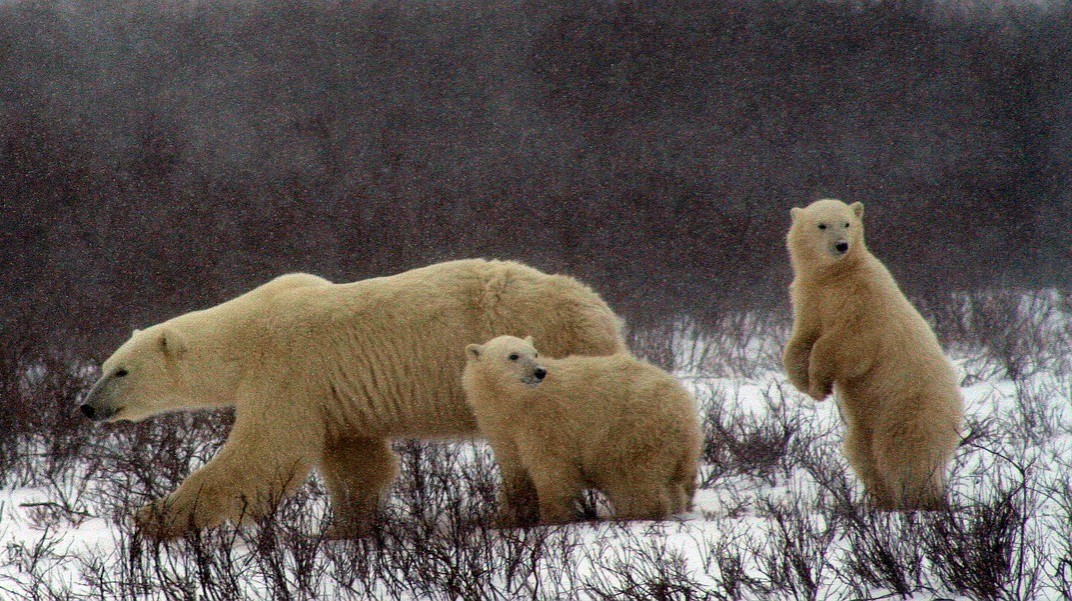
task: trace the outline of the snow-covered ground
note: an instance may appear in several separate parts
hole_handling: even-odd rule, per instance
[[[960,356],[970,427],[952,470],[951,511],[922,514],[878,514],[863,510],[862,492],[838,451],[843,431],[834,402],[816,403],[792,390],[771,360],[778,341],[751,340],[748,353],[766,364],[705,369],[711,354],[697,351],[692,342],[678,344],[680,375],[700,399],[708,418],[709,442],[694,512],[666,522],[587,522],[564,527],[502,530],[484,528],[495,481],[490,454],[483,444],[403,445],[403,475],[385,511],[383,532],[367,541],[324,541],[315,536],[327,504],[315,481],[284,507],[275,522],[259,528],[221,529],[194,540],[159,546],[136,539],[126,519],[151,494],[141,483],[158,475],[128,473],[128,467],[108,459],[128,447],[150,454],[162,438],[136,439],[122,426],[98,433],[108,440],[86,449],[86,461],[60,468],[41,486],[5,490],[0,501],[0,596],[11,598],[425,598],[826,599],[891,598],[1068,598],[1072,591],[1072,408],[1072,374],[1058,362],[1010,380],[999,363],[978,354]],[[186,461],[192,466],[212,455],[220,431],[190,449]]]

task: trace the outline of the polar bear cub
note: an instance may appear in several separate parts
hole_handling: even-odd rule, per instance
[[[562,523],[576,519],[574,502],[586,487],[606,492],[619,519],[657,519],[690,510],[695,488],[702,438],[696,402],[673,376],[627,353],[604,356],[570,356],[563,359],[544,358],[533,346],[531,337],[525,340],[501,335],[481,345],[471,344],[466,347],[467,362],[463,375],[463,388],[482,432],[490,442],[502,473],[501,518],[506,525],[535,522],[537,504],[541,523]]]
[[[790,287],[794,316],[793,330],[782,358],[790,383],[819,402],[836,390],[841,412],[847,427],[844,449],[848,460],[880,510],[938,509],[945,505],[946,469],[961,439],[963,404],[954,367],[945,356],[933,331],[904,295],[885,266],[868,251],[864,242],[863,204],[824,199],[791,211],[792,223],[786,240],[795,277]]]

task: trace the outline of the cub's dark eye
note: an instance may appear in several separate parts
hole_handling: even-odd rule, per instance
[[[847,221],[844,225],[845,228],[849,228],[850,226],[850,225]]]
[[[512,361],[516,361],[519,359],[519,355],[517,354],[510,354],[508,358]]]
[[[823,230],[827,229],[827,225],[825,224],[819,224],[818,227],[818,229]]]
[[[117,377],[123,377],[127,375],[128,375],[128,371],[125,369],[120,368],[114,372],[114,376]]]
[[[536,358],[538,358],[538,353],[534,353],[533,357]]]

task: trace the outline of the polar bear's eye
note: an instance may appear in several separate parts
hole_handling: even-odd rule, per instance
[[[849,228],[850,227],[850,223],[846,222],[844,225],[845,228]]]
[[[819,230],[823,230],[827,229],[827,228],[826,224],[822,224],[822,223],[818,225]]]
[[[510,354],[508,358],[512,361],[516,361],[519,359],[519,355],[515,353],[516,354]]]
[[[122,377],[126,376],[129,372],[125,369],[121,368],[115,371],[113,376],[118,377]]]

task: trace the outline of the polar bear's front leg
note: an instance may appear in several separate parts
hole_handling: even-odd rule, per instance
[[[385,490],[395,479],[399,470],[399,459],[392,449],[388,439],[378,438],[341,437],[328,442],[319,466],[320,471],[330,495],[334,522],[325,534],[325,538],[338,539],[359,538],[367,533]]]
[[[215,457],[199,470],[190,475],[175,492],[144,507],[135,515],[135,523],[144,535],[159,539],[176,538],[195,530],[216,526],[229,520],[237,523],[248,518],[256,519],[268,515],[282,499],[304,483],[311,464],[303,448],[304,438],[290,431],[284,436],[270,428],[251,428],[238,421],[225,445]]]
[[[576,521],[577,513],[575,504],[583,488],[580,471],[553,456],[543,456],[527,462],[538,499],[540,522],[546,524],[558,524]]]
[[[789,381],[795,388],[806,393],[808,389],[808,369],[811,345],[798,338],[791,338],[783,353],[783,365]]]
[[[533,525],[539,521],[539,508],[536,490],[528,471],[522,463],[516,443],[505,436],[489,436],[491,445],[502,476],[502,487],[498,496],[499,510],[497,522],[500,527],[509,527]]]
[[[832,338],[826,336],[818,338],[812,346],[808,364],[808,382],[806,393],[817,401],[824,401],[833,391],[835,372],[837,365],[837,350],[832,343]]]
[[[813,344],[815,344],[816,336],[802,333],[800,328],[795,328],[783,352],[783,365],[789,382],[801,392],[807,393],[809,388],[809,367]]]
[[[188,477],[178,489],[165,497],[154,501],[141,508],[136,514],[134,520],[139,531],[149,538],[160,539],[178,538],[190,532],[218,525],[227,519],[224,510],[228,498],[205,481],[212,479],[203,477],[205,470],[202,469]]]

